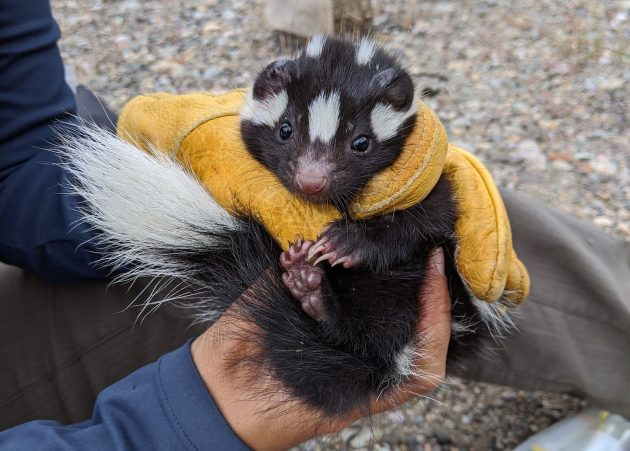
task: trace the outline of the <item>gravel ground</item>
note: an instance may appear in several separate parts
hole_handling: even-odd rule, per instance
[[[630,235],[630,134],[628,130],[630,87],[630,1],[592,1],[588,0],[452,1],[437,0],[418,2],[388,0],[377,2],[375,32],[382,43],[400,54],[417,80],[434,94],[425,99],[446,124],[451,141],[476,153],[489,166],[499,184],[530,194],[557,208],[587,220],[610,233],[626,240]],[[261,3],[250,0],[224,1],[218,0],[138,1],[52,0],[54,11],[63,31],[62,52],[67,64],[74,68],[76,79],[104,96],[117,109],[137,93],[155,91],[184,92],[192,90],[221,91],[250,84],[257,71],[281,53],[278,37],[264,25]],[[519,391],[488,385],[455,380],[435,396],[436,401],[423,401],[374,419],[371,425],[359,424],[328,440],[309,444],[304,448],[331,449],[356,448],[445,450],[466,449],[509,449],[533,433],[585,406],[580,400],[564,395]]]

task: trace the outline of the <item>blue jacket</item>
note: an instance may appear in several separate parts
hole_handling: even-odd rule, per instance
[[[84,225],[75,225],[77,197],[63,194],[67,192],[65,171],[56,164],[58,158],[51,150],[57,143],[52,125],[64,128],[63,122],[72,123],[75,110],[74,95],[64,80],[64,69],[56,42],[61,34],[53,19],[47,0],[0,0],[0,261],[24,268],[50,281],[66,281],[89,278],[103,278],[108,273],[91,265],[99,256],[85,242],[91,238]]]
[[[248,449],[244,443],[235,435],[210,396],[192,361],[189,344],[162,357],[156,362],[142,368],[104,390],[98,397],[91,419],[77,424],[66,426],[47,420],[34,421],[0,432],[0,450],[91,450],[95,451],[128,450],[219,450],[223,451]]]
[[[0,0],[0,260],[24,268],[52,281],[105,277],[106,272],[90,266],[98,256],[88,245],[81,245],[91,237],[85,227],[77,224],[77,197],[60,194],[66,191],[67,174],[57,164],[57,157],[51,150],[57,141],[51,125],[59,121],[73,122],[74,96],[64,80],[64,70],[56,43],[60,35],[47,0]],[[0,450],[61,449],[103,450],[122,449],[197,449],[247,449],[222,416],[196,370],[190,352],[191,345],[187,344],[104,390],[97,399],[92,418],[82,423],[66,426],[50,421],[33,421],[0,433]]]

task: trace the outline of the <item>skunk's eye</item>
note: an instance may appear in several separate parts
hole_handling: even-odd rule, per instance
[[[367,151],[369,147],[370,141],[370,140],[369,136],[365,135],[360,135],[353,140],[351,145],[351,149],[356,152],[362,153]]]
[[[280,126],[279,131],[279,135],[282,140],[287,140],[292,137],[292,132],[293,132],[291,124],[287,122],[285,122]]]

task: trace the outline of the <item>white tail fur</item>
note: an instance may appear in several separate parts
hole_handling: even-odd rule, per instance
[[[236,225],[230,215],[220,207],[196,177],[177,162],[160,151],[145,152],[90,123],[84,123],[71,134],[63,133],[60,151],[66,167],[74,179],[70,181],[72,190],[84,199],[80,212],[83,219],[97,231],[97,244],[107,250],[99,263],[114,269],[125,268],[122,279],[133,279],[140,276],[157,277],[166,276],[186,278],[188,274],[187,268],[169,258],[168,252],[193,253],[201,248],[212,248],[212,232],[233,229]]]

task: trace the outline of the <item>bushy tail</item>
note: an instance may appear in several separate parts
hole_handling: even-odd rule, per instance
[[[119,280],[130,280],[140,277],[163,277],[180,279],[194,285],[199,271],[207,272],[209,266],[199,255],[211,253],[213,249],[224,250],[233,239],[232,233],[240,228],[239,222],[220,207],[198,179],[178,162],[158,150],[145,152],[91,123],[84,122],[69,133],[64,129],[59,150],[64,165],[70,174],[70,190],[83,198],[80,209],[81,218],[93,228],[97,245],[103,252],[99,263],[117,272]]]

